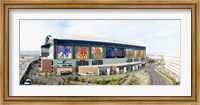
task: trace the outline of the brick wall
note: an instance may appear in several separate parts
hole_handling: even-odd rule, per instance
[[[74,66],[68,66],[64,67],[54,67],[53,70],[55,73],[56,71],[59,76],[61,74],[57,72],[64,71],[65,67],[67,72],[68,69],[68,71],[72,71],[72,74],[75,74],[76,72],[76,67]]]
[[[42,59],[41,65],[42,71],[49,72],[52,70],[52,60],[50,59]]]
[[[90,74],[94,75],[98,75],[98,67],[90,67],[86,66],[88,67],[84,66],[86,67],[82,66],[79,66],[79,74],[83,75],[87,75],[88,72],[88,76]]]

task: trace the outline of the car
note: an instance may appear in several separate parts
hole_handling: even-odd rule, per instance
[[[61,76],[71,75],[72,74],[71,71],[62,71],[61,74]]]
[[[32,85],[32,81],[30,79],[26,79],[26,82],[25,80],[24,85]]]

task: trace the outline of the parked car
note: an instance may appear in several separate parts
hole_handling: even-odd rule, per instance
[[[25,80],[24,85],[32,85],[32,81],[30,79],[26,79],[26,82]]]
[[[61,76],[70,75],[71,75],[73,74],[69,71],[62,71],[61,74]]]

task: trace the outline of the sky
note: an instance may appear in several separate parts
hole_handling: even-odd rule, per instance
[[[146,54],[149,55],[161,54],[170,55],[176,55],[180,53],[180,20],[20,20],[20,51],[41,51],[40,47],[44,44],[46,36],[51,34],[54,38],[61,36],[70,37],[73,35],[77,35],[81,36],[88,35],[96,37],[105,38],[113,40],[118,40],[125,41],[129,43],[132,43],[136,45],[146,46]]]

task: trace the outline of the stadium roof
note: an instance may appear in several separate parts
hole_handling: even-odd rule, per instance
[[[92,41],[103,42],[114,43],[123,44],[132,45],[136,45],[136,44],[120,40],[114,40],[116,39],[107,38],[98,36],[86,35],[82,35],[73,34],[69,35],[60,35],[56,37],[52,37],[52,39],[56,39],[71,40],[77,40]]]

